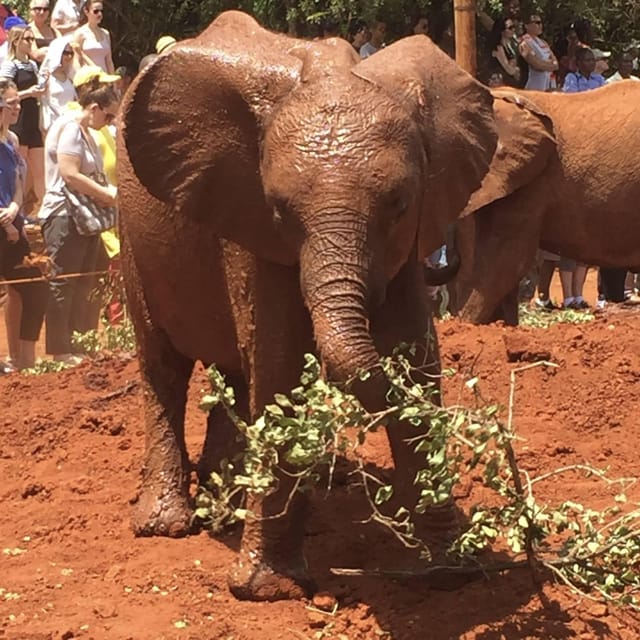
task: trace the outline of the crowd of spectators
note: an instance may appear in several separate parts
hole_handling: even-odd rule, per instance
[[[80,361],[71,339],[73,332],[97,328],[98,311],[89,294],[97,283],[95,274],[117,266],[119,243],[114,228],[87,236],[77,231],[67,193],[73,190],[99,207],[115,207],[117,191],[115,165],[115,121],[119,99],[134,75],[124,67],[114,69],[110,32],[101,26],[105,10],[102,0],[57,0],[53,8],[47,0],[31,0],[28,21],[0,5],[0,279],[29,281],[7,286],[5,316],[10,358],[0,363],[0,373],[34,366],[35,346],[46,316],[46,351],[55,359],[72,365]],[[586,91],[625,79],[638,80],[638,49],[634,42],[618,53],[614,70],[609,70],[610,52],[593,47],[592,27],[587,20],[575,20],[552,47],[543,37],[544,25],[539,13],[521,14],[519,0],[504,0],[502,15],[493,17],[484,11],[482,0],[478,4],[478,17],[487,34],[488,52],[480,76],[489,85],[566,92]],[[557,266],[560,270],[564,308],[587,308],[583,290],[587,266],[547,252],[539,252],[539,307],[548,310],[556,308],[549,298],[550,283]],[[346,37],[361,58],[372,56],[385,46],[386,24],[381,18],[368,23],[356,17],[346,28]],[[601,269],[599,304],[626,299],[637,284],[633,275],[619,269]],[[41,273],[29,263],[30,249],[27,232],[31,225],[41,229],[54,277],[47,282],[32,280]],[[431,35],[428,15],[417,14],[407,25],[406,35]],[[155,51],[140,60],[139,71],[177,42],[168,34],[157,41]],[[452,27],[440,33],[439,44],[449,55],[453,53]],[[338,37],[342,31],[336,22],[325,23],[322,37]],[[430,265],[446,266],[446,251],[444,246],[430,257]]]
[[[53,8],[47,0],[31,0],[28,21],[7,11],[0,32],[0,278],[17,282],[6,287],[5,319],[9,357],[0,363],[0,374],[35,366],[36,344],[46,319],[46,351],[57,361],[76,365],[81,359],[71,339],[75,330],[82,333],[98,327],[100,304],[92,294],[97,284],[97,275],[117,266],[119,243],[115,229],[99,229],[89,234],[78,223],[78,202],[86,211],[116,207],[115,121],[120,97],[133,77],[124,67],[114,71],[110,32],[101,26],[105,8],[101,0],[58,0]],[[49,261],[34,262],[29,241],[31,231],[44,240],[44,252]],[[160,53],[176,42],[166,35],[157,43]],[[44,282],[38,264],[54,277]],[[114,317],[118,314],[117,304],[111,306]]]
[[[622,48],[615,57],[614,69],[610,69],[610,62],[614,56],[595,38],[590,21],[579,17],[565,28],[553,46],[543,38],[544,24],[541,15],[535,12],[522,13],[519,0],[503,0],[502,15],[492,18],[485,10],[482,2],[478,3],[478,18],[488,33],[488,50],[481,65],[480,77],[492,87],[508,86],[533,90],[573,93],[589,91],[622,80],[640,80],[635,74],[638,70],[638,44],[632,41]],[[567,258],[540,250],[537,265],[539,280],[536,304],[540,309],[551,311],[558,308],[548,294],[555,269],[559,269],[563,298],[560,308],[588,309],[589,305],[583,295],[588,266]],[[602,308],[609,302],[639,301],[636,276],[625,269],[611,269],[603,268],[599,270],[597,307]]]

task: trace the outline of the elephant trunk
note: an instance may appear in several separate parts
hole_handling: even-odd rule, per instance
[[[382,371],[376,367],[380,358],[371,335],[368,309],[374,299],[369,283],[372,279],[371,268],[371,258],[366,247],[366,240],[354,241],[353,229],[341,233],[339,244],[333,232],[331,245],[321,236],[308,238],[301,255],[301,287],[312,319],[316,342],[327,373],[330,378],[342,382],[354,377],[359,370],[371,370],[371,375],[365,384],[354,382],[353,389],[368,410],[373,411],[382,408],[387,385]]]

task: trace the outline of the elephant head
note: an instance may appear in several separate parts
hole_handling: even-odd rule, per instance
[[[384,298],[386,285],[408,260],[424,257],[442,244],[447,225],[456,218],[487,172],[497,142],[491,95],[424,36],[407,37],[362,62],[342,39],[306,42],[267,32],[245,14],[227,11],[197,38],[174,46],[136,79],[123,105],[122,140],[139,182],[156,198],[171,205],[181,216],[207,223],[214,234],[248,248],[260,258],[286,265],[300,265],[301,289],[313,322],[318,347],[330,374],[342,380],[379,361],[369,330],[370,313]]]

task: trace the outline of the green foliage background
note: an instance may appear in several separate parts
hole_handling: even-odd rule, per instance
[[[199,32],[221,11],[234,8],[253,14],[261,23],[271,28],[305,36],[317,36],[323,19],[335,19],[344,30],[351,18],[360,16],[370,20],[378,14],[388,22],[388,41],[406,34],[411,17],[426,13],[430,18],[433,36],[437,41],[451,21],[452,0],[105,0],[106,11],[105,24],[113,34],[116,64],[136,64],[141,57],[152,51],[156,39],[162,34],[171,34],[178,38],[188,37]],[[546,17],[546,38],[552,42],[563,28],[578,17],[589,17],[594,24],[596,33],[603,45],[616,50],[640,35],[640,0],[540,0],[536,3],[521,0],[523,11],[538,10]],[[17,0],[14,4],[24,17],[28,16],[28,0]],[[488,6],[496,16],[499,12],[500,0],[488,0]]]

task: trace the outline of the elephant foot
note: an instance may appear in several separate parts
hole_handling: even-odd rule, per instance
[[[228,580],[229,587],[233,595],[240,600],[265,601],[272,601],[290,599],[300,599],[312,596],[316,589],[315,584],[308,575],[304,561],[298,566],[282,566],[254,560],[250,557],[253,553],[247,554],[241,553],[229,573]]]
[[[169,494],[163,494],[143,489],[135,502],[131,520],[134,534],[139,537],[145,536],[184,537],[192,531],[192,513],[187,498],[178,492]]]

